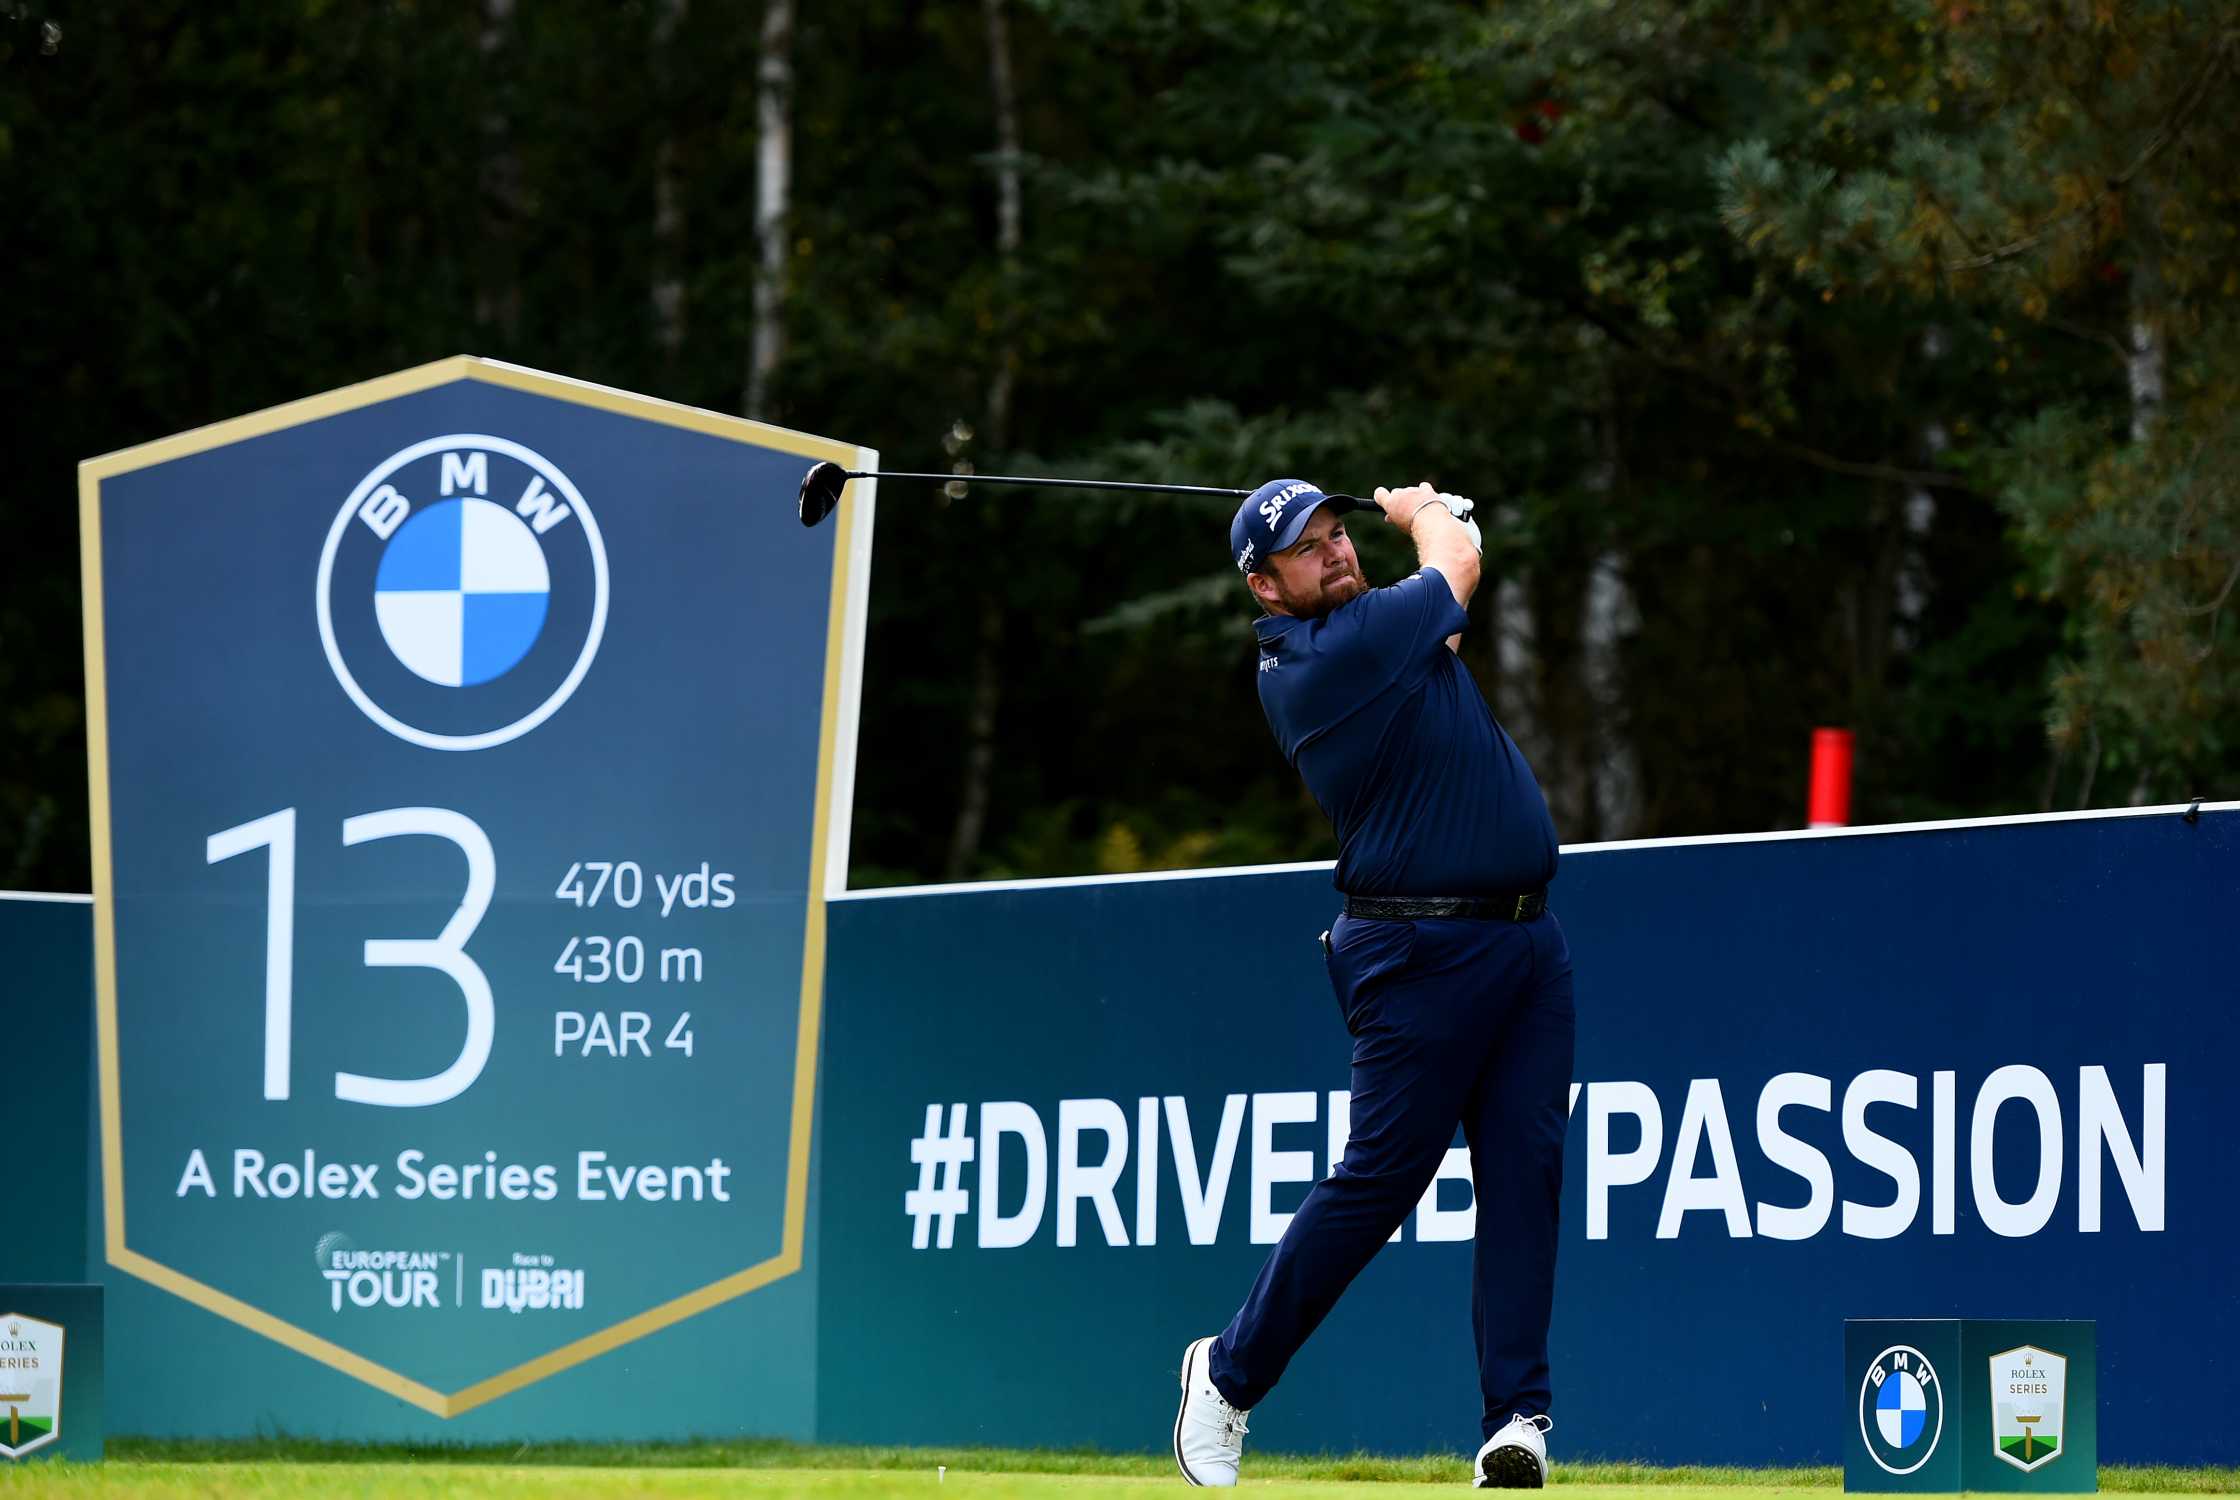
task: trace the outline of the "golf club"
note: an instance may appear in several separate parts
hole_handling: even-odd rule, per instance
[[[799,499],[799,517],[803,526],[814,527],[837,507],[842,489],[848,481],[861,478],[1055,487],[1166,493],[1241,498],[1251,495],[1251,489],[1225,488],[1151,483],[1020,476],[889,471],[847,471],[827,460],[810,467],[802,482]],[[1327,498],[1340,512],[1365,508],[1367,503],[1354,496],[1327,492]]]

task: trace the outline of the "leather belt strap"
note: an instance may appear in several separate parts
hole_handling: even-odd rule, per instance
[[[1524,922],[1538,918],[1546,909],[1546,888],[1514,894],[1459,897],[1378,897],[1347,895],[1343,908],[1348,916],[1370,920],[1408,920],[1424,918],[1468,918]]]

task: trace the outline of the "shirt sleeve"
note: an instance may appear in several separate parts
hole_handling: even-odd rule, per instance
[[[1436,658],[1448,637],[1466,628],[1467,614],[1438,569],[1427,567],[1392,585],[1367,591],[1328,616],[1331,638],[1327,643],[1383,677],[1398,678]]]

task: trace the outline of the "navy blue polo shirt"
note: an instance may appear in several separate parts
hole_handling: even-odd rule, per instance
[[[1391,586],[1366,591],[1318,619],[1268,615],[1258,620],[1260,700],[1276,740],[1334,826],[1340,846],[1334,884],[1347,894],[1445,896],[1521,892],[1544,886],[1555,874],[1558,844],[1542,791],[1518,748],[1496,720],[1467,669],[1443,641],[1466,625],[1466,614],[1437,570],[1428,568]]]

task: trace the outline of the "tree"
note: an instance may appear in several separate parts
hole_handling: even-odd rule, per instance
[[[1911,699],[1922,650],[2013,574],[1996,513],[1966,477],[1916,456],[1922,399],[1966,386],[1990,356],[1970,341],[1925,371],[1916,356],[1933,309],[1899,320],[1764,277],[1721,228],[1714,166],[1751,129],[1803,115],[1819,61],[1812,44],[1768,35],[1754,7],[1703,3],[1653,11],[1550,0],[1483,15],[1443,5],[1146,8],[1051,4],[1053,22],[1136,74],[1146,103],[1097,161],[1067,164],[1071,194],[1165,254],[1205,256],[1226,295],[1206,334],[1224,353],[1211,390],[1231,430],[1186,422],[1160,461],[1184,471],[1266,435],[1292,444],[1284,469],[1333,453],[1337,475],[1418,477],[1423,465],[1501,505],[1493,590],[1469,652],[1499,712],[1521,733],[1569,838],[1778,825],[1800,814],[1804,744],[1814,722],[1860,724],[1867,816],[2026,803],[2036,792],[2039,751],[1948,758]],[[1936,532],[1918,535],[1907,495],[1927,483],[1948,499]],[[2028,661],[2043,629],[2025,621],[2007,639]]]
[[[2045,667],[2065,628],[2078,717],[2058,794],[2140,785],[2132,757],[2213,769],[2228,740],[2229,543],[2219,540],[2231,201],[2214,168],[2231,154],[2215,11],[2164,3],[2035,41],[1964,8],[1519,0],[1491,10],[1435,0],[1270,5],[1264,0],[849,0],[792,10],[784,131],[764,124],[767,7],[494,0],[448,11],[149,2],[73,29],[51,58],[0,10],[0,236],[16,290],[0,390],[18,437],[0,491],[17,544],[0,557],[0,871],[66,890],[86,885],[72,465],[91,455],[464,349],[725,410],[752,375],[789,424],[874,443],[892,468],[978,465],[1241,486],[1289,472],[1348,487],[1429,476],[1476,493],[1498,522],[1465,657],[1530,751],[1569,839],[1795,825],[1814,723],[1859,730],[1862,819],[2020,810],[2046,794]],[[1022,495],[893,491],[880,514],[853,843],[858,881],[1327,857],[1328,829],[1258,722],[1248,604],[1220,550],[1228,507],[1173,497]],[[1379,578],[1408,566],[1401,540],[1370,525],[1364,555]],[[783,215],[758,202],[787,148]],[[1944,229],[1915,182],[1934,181],[1960,231]]]
[[[2240,56],[2240,20],[2223,4],[2020,1],[2006,5],[1932,4],[1840,14],[1831,21],[1861,65],[1833,74],[1815,97],[1819,119],[1778,146],[1766,137],[1735,146],[1722,166],[1725,212],[1741,241],[1824,294],[1895,304],[1940,299],[1989,332],[2000,384],[2031,383],[2045,399],[2001,411],[1952,462],[1965,462],[2012,518],[2040,594],[2068,608],[2067,648],[2051,670],[2047,730],[2059,757],[2044,798],[2179,797],[2230,779],[2240,738],[2240,667],[2228,604],[2240,569],[2240,499],[2230,478],[2240,431],[2240,210],[2227,178],[2240,143],[2240,121],[2224,106]],[[2098,779],[2104,768],[2125,778],[2112,789]]]
[[[784,344],[784,279],[786,274],[792,164],[793,12],[791,0],[765,0],[757,81],[756,235],[758,262],[754,286],[754,317],[744,409],[748,416],[769,420],[771,384]]]

